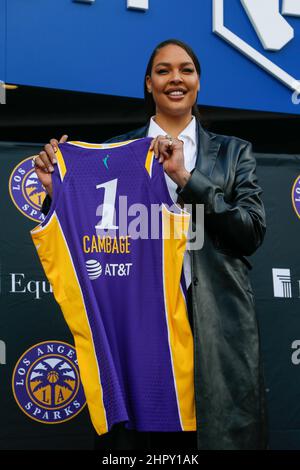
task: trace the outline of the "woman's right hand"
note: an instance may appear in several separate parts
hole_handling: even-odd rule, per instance
[[[53,165],[57,163],[55,152],[57,151],[59,143],[63,143],[67,141],[68,137],[67,135],[63,135],[59,141],[55,139],[51,139],[49,144],[46,144],[43,150],[36,156],[34,160],[36,173],[41,183],[45,188],[50,197],[52,197],[52,178],[51,174],[54,170]]]

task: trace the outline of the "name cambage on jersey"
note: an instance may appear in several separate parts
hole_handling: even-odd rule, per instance
[[[91,144],[76,142],[60,144],[56,155],[58,162],[52,175],[53,193],[51,209],[44,222],[30,232],[47,277],[53,288],[53,292],[74,337],[81,378],[93,424],[99,435],[109,431],[115,423],[124,422],[127,428],[142,431],[188,431],[196,429],[194,395],[193,339],[186,309],[186,291],[182,269],[189,215],[173,203],[168,192],[163,169],[149,150],[151,139],[146,138],[115,144]]]

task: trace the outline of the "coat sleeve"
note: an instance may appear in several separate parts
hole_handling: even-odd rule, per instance
[[[178,193],[186,204],[204,204],[204,209],[205,219],[204,224],[208,223],[214,234],[215,239],[219,241],[219,245],[224,248],[229,248],[240,255],[249,256],[255,252],[262,242],[266,231],[265,212],[261,197],[262,190],[257,183],[256,168],[256,161],[252,151],[251,143],[247,143],[240,151],[236,166],[231,196],[230,200],[226,199],[223,190],[197,168],[193,172],[189,181]]]

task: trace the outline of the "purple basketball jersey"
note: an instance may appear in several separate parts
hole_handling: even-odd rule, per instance
[[[57,154],[58,163],[53,174],[53,198],[50,212],[45,221],[30,232],[46,274],[53,287],[53,292],[74,337],[81,377],[92,421],[99,435],[108,431],[115,423],[124,422],[127,428],[142,431],[179,431],[196,429],[194,398],[193,340],[186,309],[184,278],[182,268],[189,215],[173,203],[168,192],[163,169],[149,150],[150,138],[114,144],[91,144],[76,142],[60,144]]]

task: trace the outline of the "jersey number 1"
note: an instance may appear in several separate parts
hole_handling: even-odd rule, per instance
[[[118,229],[119,227],[114,224],[115,207],[117,190],[117,185],[118,179],[114,179],[105,183],[97,185],[96,189],[104,188],[104,199],[102,207],[102,218],[99,224],[94,227],[97,229]]]

